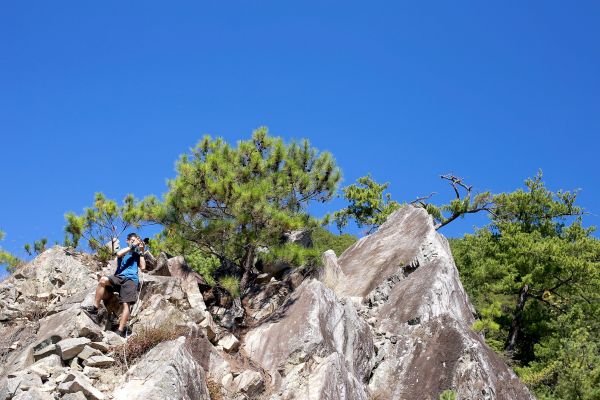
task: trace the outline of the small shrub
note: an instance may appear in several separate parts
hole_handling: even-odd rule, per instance
[[[204,254],[198,250],[185,255],[186,261],[190,267],[200,274],[209,285],[214,286],[215,284],[214,274],[217,269],[221,264],[218,258],[214,256]]]
[[[219,284],[226,290],[234,297],[239,297],[240,293],[240,283],[239,279],[234,276],[225,276],[219,279]]]
[[[184,334],[185,328],[174,328],[170,324],[165,324],[157,327],[150,327],[144,326],[138,327],[131,337],[129,337],[126,343],[113,348],[114,356],[113,356],[117,363],[123,370],[129,364],[133,364],[149,351],[157,345],[162,342],[173,340]]]
[[[442,392],[439,397],[439,400],[457,400],[457,395],[455,391],[449,389]]]

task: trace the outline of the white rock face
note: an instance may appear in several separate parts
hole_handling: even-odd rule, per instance
[[[240,392],[244,393],[248,396],[253,397],[257,396],[264,388],[264,382],[262,376],[258,371],[247,370],[242,373],[233,379],[232,386],[232,392]]]
[[[292,295],[287,305],[284,305],[280,316],[274,318],[275,322],[265,324],[254,329],[246,335],[243,349],[248,356],[263,366],[271,375],[274,382],[275,390],[285,393],[295,390],[289,387],[297,387],[296,376],[288,379],[288,371],[294,370],[295,366],[310,362],[320,363],[326,357],[334,353],[344,360],[345,369],[356,376],[357,381],[365,380],[371,368],[370,361],[373,350],[371,334],[366,323],[360,319],[353,306],[349,302],[341,303],[332,291],[316,280],[307,280]],[[302,371],[309,376],[303,381],[307,384],[313,379],[310,375],[313,371],[308,368]]]
[[[185,339],[182,337],[177,340],[161,343],[144,356],[142,360],[130,369],[127,373],[127,382],[118,388],[114,393],[114,400],[210,400],[205,381],[205,374],[203,369],[195,360],[185,345]]]
[[[59,354],[63,360],[69,360],[77,356],[91,341],[90,339],[83,337],[78,337],[76,338],[64,339],[56,344],[57,348]]]
[[[218,345],[222,346],[225,351],[230,353],[238,350],[240,343],[238,339],[237,339],[234,335],[230,334],[219,340]]]
[[[60,384],[58,389],[62,393],[71,393],[82,392],[88,399],[97,400],[103,400],[107,398],[104,394],[94,387],[86,376],[79,372],[71,371],[65,380]]]

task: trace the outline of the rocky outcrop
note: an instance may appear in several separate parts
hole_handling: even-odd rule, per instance
[[[127,373],[126,382],[116,389],[114,393],[114,400],[210,400],[205,381],[205,372],[193,357],[191,353],[186,347],[185,338],[181,337],[177,340],[161,343],[144,356],[142,360],[130,369]]]
[[[332,250],[323,254],[323,268],[316,277],[309,269],[289,269],[259,274],[255,285],[241,302],[216,286],[212,288],[179,257],[158,256],[151,274],[143,274],[140,295],[130,320],[134,335],[146,328],[166,328],[182,336],[159,344],[133,363],[122,365],[117,350],[126,341],[110,330],[121,307],[112,299],[98,321],[93,321],[79,308],[92,302],[98,276],[111,273],[115,265],[101,266],[89,256],[60,247],[52,248],[0,284],[0,400],[21,399],[201,399],[220,398],[225,400],[264,399],[282,400],[305,399],[388,400],[437,399],[442,391],[452,389],[460,399],[532,399],[531,395],[514,374],[471,328],[474,321],[473,309],[462,286],[446,239],[434,229],[431,219],[423,209],[407,206],[396,211],[376,232],[358,241],[338,258]],[[310,236],[304,231],[288,236],[288,240],[310,246]]]
[[[478,399],[532,399],[530,393],[501,359],[486,346],[482,338],[470,329],[474,319],[472,307],[459,279],[446,239],[435,230],[430,217],[423,209],[406,206],[393,214],[377,232],[358,241],[337,259],[332,252],[325,252],[321,281],[307,280],[262,324],[246,334],[242,349],[249,357],[267,370],[271,378],[271,399],[313,399],[330,398],[363,399],[374,397],[384,399],[437,399],[444,390],[454,390],[459,398]]]
[[[40,399],[68,398],[107,399],[115,396],[117,387],[120,396],[134,397],[137,390],[129,391],[145,367],[155,372],[154,398],[170,398],[161,394],[168,390],[172,398],[207,398],[204,371],[178,341],[163,343],[130,368],[125,377],[113,355],[114,347],[126,341],[109,330],[115,317],[120,311],[116,301],[108,301],[106,312],[100,314],[100,321],[93,321],[79,308],[92,302],[98,277],[112,273],[115,265],[101,266],[92,257],[57,246],[45,252],[0,285],[0,314],[10,316],[0,326],[0,400],[25,398]],[[175,266],[178,260],[171,261],[178,276],[159,276],[143,275],[139,301],[132,314],[131,322],[133,326],[150,328],[160,326],[186,331],[190,335],[202,334],[198,322],[204,321],[206,308],[193,274],[185,274]]]

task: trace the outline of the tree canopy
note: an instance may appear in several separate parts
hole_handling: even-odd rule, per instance
[[[575,204],[577,192],[553,192],[545,188],[541,172],[536,177],[526,180],[524,189],[494,196],[490,224],[463,238],[451,241],[453,252],[464,285],[479,313],[480,320],[475,324],[475,328],[485,333],[487,342],[498,351],[503,351],[522,367],[518,370],[525,381],[533,387],[541,397],[567,399],[592,398],[600,392],[584,389],[586,385],[599,387],[600,372],[597,367],[585,367],[592,359],[599,366],[600,356],[598,350],[600,310],[600,243],[592,234],[595,228],[584,228],[582,221],[583,210]],[[578,388],[566,389],[574,376],[574,366],[582,383]],[[595,345],[589,345],[591,338]]]
[[[115,200],[106,198],[103,193],[95,193],[93,206],[86,208],[81,216],[71,212],[65,214],[66,225],[65,229],[65,246],[78,247],[81,238],[86,239],[88,246],[98,254],[104,260],[109,259],[116,251],[115,244],[117,239],[128,229],[134,227],[139,228],[142,223],[142,213],[133,195],[127,195],[120,206]]]
[[[359,228],[367,227],[367,234],[371,233],[386,220],[389,215],[401,205],[399,203],[391,199],[391,193],[383,193],[389,186],[388,182],[379,184],[373,180],[370,174],[366,176],[358,178],[356,184],[352,184],[342,189],[343,197],[349,202],[348,206],[334,213],[333,218],[340,232],[346,227],[350,219],[354,219]]]
[[[334,213],[332,218],[340,232],[347,226],[350,220],[354,220],[358,228],[367,227],[366,233],[370,234],[383,224],[391,213],[400,207],[401,203],[391,199],[391,193],[384,193],[389,186],[388,182],[380,184],[373,180],[370,174],[363,177],[358,178],[356,183],[343,188],[341,196],[348,201],[349,205]],[[439,176],[451,185],[455,197],[447,204],[437,206],[429,201],[435,193],[415,199],[410,204],[423,208],[432,216],[436,230],[465,215],[492,210],[492,194],[488,192],[473,194],[471,185],[467,185],[462,179],[451,174]]]
[[[224,262],[235,263],[243,272],[241,287],[242,294],[247,285],[254,258],[259,248],[266,248],[272,252],[285,247],[289,251],[301,250],[284,244],[284,234],[292,230],[317,226],[317,221],[307,213],[306,208],[310,201],[325,202],[333,196],[341,179],[341,173],[330,153],[317,150],[306,140],[285,145],[281,138],[269,136],[266,128],[260,128],[254,131],[250,140],[239,141],[234,148],[220,138],[204,137],[190,153],[181,157],[177,164],[177,177],[168,182],[169,190],[162,202],[153,197],[145,199],[142,208],[148,218],[163,225],[168,236],[176,236]]]

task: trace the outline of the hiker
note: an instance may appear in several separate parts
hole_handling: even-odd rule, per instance
[[[119,296],[119,302],[123,304],[123,311],[119,321],[119,326],[116,333],[123,337],[126,337],[126,325],[132,308],[137,299],[137,291],[139,283],[138,272],[138,267],[145,272],[146,266],[144,251],[145,244],[136,233],[128,233],[127,240],[128,247],[121,249],[116,253],[117,259],[117,268],[114,275],[100,277],[96,290],[94,305],[82,307],[83,311],[97,323],[98,311],[100,307],[100,301],[109,299],[113,292],[117,292]]]

